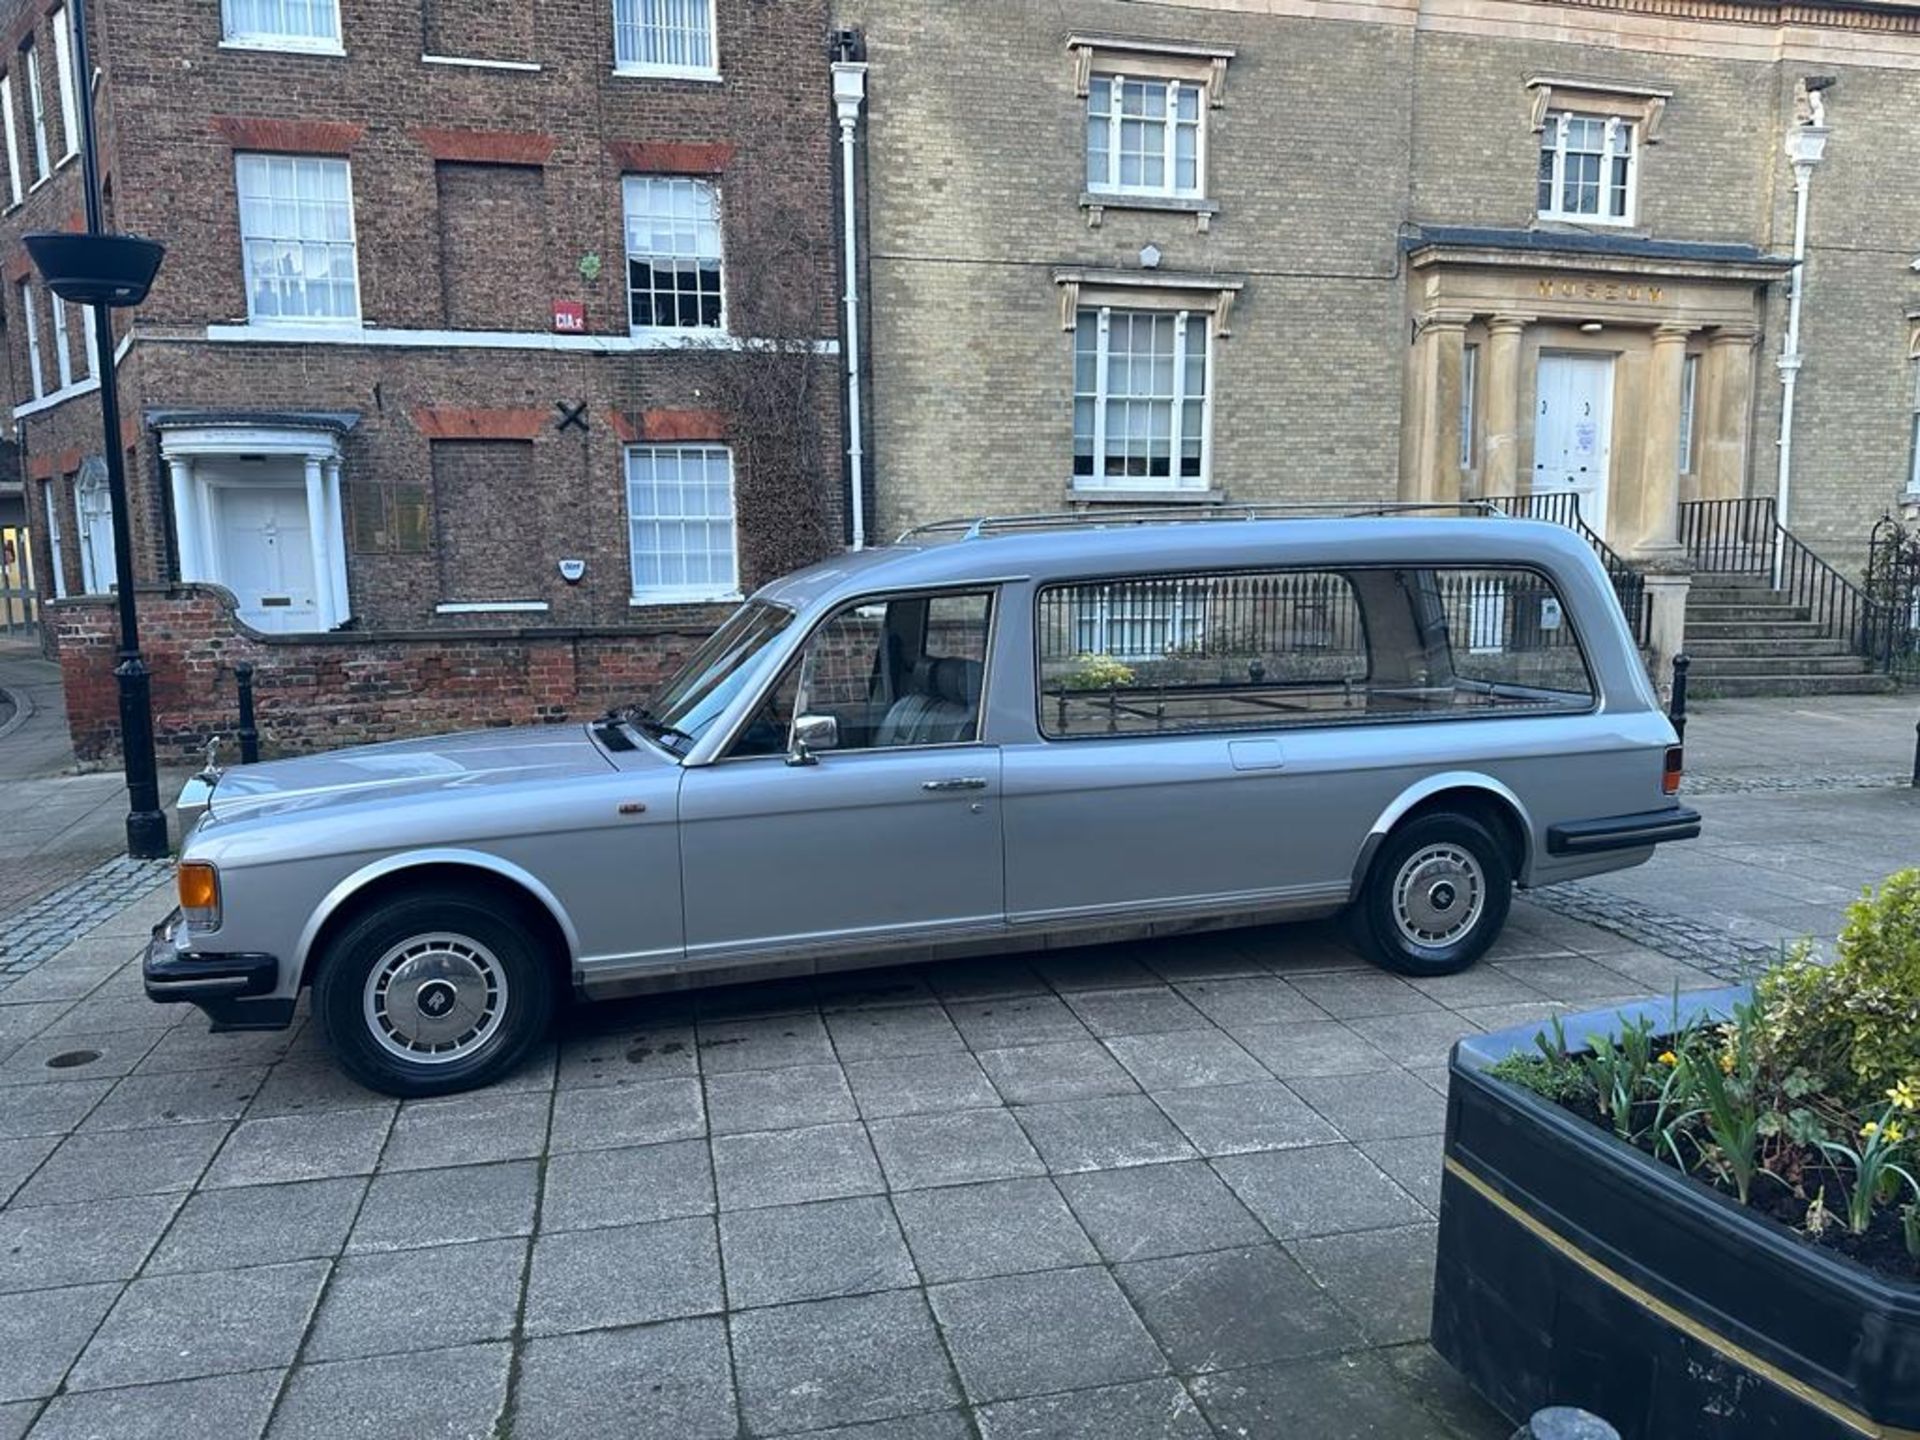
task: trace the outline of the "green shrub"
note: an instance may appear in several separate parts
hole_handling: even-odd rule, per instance
[[[1758,989],[1762,1019],[1761,1041],[1770,1067],[1780,1075],[1797,1070],[1829,1080],[1852,1104],[1877,1103],[1887,1088],[1920,1070],[1920,869],[1907,869],[1888,877],[1877,894],[1869,892],[1849,907],[1847,922],[1838,940],[1838,959],[1830,966],[1820,966],[1803,951],[1760,981]]]

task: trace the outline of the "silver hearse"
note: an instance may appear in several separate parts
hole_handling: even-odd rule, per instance
[[[400,1096],[450,1092],[497,1078],[539,1040],[563,991],[598,999],[709,979],[733,979],[1346,911],[1361,947],[1390,970],[1432,976],[1469,966],[1500,933],[1513,890],[1643,863],[1658,843],[1697,835],[1700,817],[1676,801],[1681,757],[1604,571],[1572,530],[1521,520],[1400,514],[1283,519],[1228,513],[1201,524],[1146,517],[1042,517],[933,526],[778,580],[751,597],[652,698],[586,724],[455,734],[237,768],[223,775],[181,852],[179,911],[157,930],[144,965],[150,997],[198,1004],[223,1030],[287,1027],[303,986],[336,1057],[360,1081]]]

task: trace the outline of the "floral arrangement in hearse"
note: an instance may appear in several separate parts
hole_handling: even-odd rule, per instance
[[[1660,1025],[1643,1015],[1612,1036],[1587,1036],[1585,1049],[1571,1044],[1558,1020],[1536,1037],[1536,1049],[1503,1058],[1490,1072],[1612,1130],[1623,1141],[1879,1272],[1920,1279],[1920,868],[1898,872],[1850,907],[1832,964],[1823,963],[1804,942],[1760,978],[1726,1020]]]

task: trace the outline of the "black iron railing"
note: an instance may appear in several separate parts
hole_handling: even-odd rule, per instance
[[[1644,577],[1621,557],[1595,530],[1588,526],[1581,515],[1578,495],[1571,492],[1545,493],[1480,497],[1486,502],[1509,516],[1557,523],[1580,534],[1594,550],[1609,577],[1631,632],[1643,647],[1650,642],[1651,613],[1646,596]]]
[[[1772,497],[1683,502],[1680,506],[1680,536],[1697,574],[1766,575],[1771,584],[1831,636],[1884,669],[1890,669],[1895,631],[1892,610],[1822,558],[1778,522]]]
[[[1886,622],[1883,649],[1885,668],[1903,681],[1920,683],[1920,530],[1911,529],[1890,516],[1883,516],[1870,533],[1864,588],[1871,599],[1882,608]]]

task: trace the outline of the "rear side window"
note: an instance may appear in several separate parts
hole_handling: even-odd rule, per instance
[[[1594,695],[1578,640],[1558,594],[1543,574],[1522,568],[1354,568],[1127,576],[1047,587],[1038,596],[1037,632],[1041,730],[1048,738],[1241,730],[1507,713],[1563,713],[1590,708]]]

